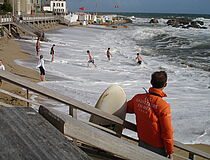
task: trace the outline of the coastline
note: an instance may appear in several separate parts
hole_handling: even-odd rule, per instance
[[[17,60],[25,61],[29,60],[33,58],[33,56],[29,54],[22,51],[20,45],[19,47],[16,41],[11,39],[0,39],[0,59],[2,59],[6,69],[8,71],[23,77],[27,79],[28,80],[35,82],[39,82],[39,72],[35,70],[21,66],[17,64],[16,64],[14,60],[19,59]],[[0,93],[0,98],[2,102],[7,103],[18,106],[26,106],[26,102],[21,101],[6,95]],[[3,82],[2,88],[13,93],[15,93],[19,95],[26,96],[25,92],[19,87],[10,84],[6,82]],[[199,149],[208,153],[210,153],[210,145],[200,144],[195,144],[191,145],[188,145],[198,149]]]
[[[21,51],[20,46],[18,46],[14,39],[1,38],[3,39],[0,39],[1,44],[0,45],[0,59],[2,60],[6,70],[12,73],[23,77],[30,81],[37,82],[39,81],[39,73],[36,71],[19,65],[14,62],[16,59],[23,60],[21,61],[27,60],[31,58],[31,55],[28,54]],[[22,88],[7,82],[3,81],[1,88],[8,91],[21,96],[26,97],[26,93]],[[0,93],[0,100],[5,103],[12,105],[19,106],[26,106],[26,102],[22,101],[7,95]]]

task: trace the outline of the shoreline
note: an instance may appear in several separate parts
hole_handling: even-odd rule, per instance
[[[28,80],[35,82],[35,83],[40,82],[39,77],[39,71],[22,66],[15,63],[15,60],[26,61],[30,60],[36,57],[34,52],[34,56],[29,53],[23,52],[18,44],[15,40],[11,39],[0,39],[0,55],[1,55],[0,59],[2,59],[6,69],[8,71],[23,77],[27,79]],[[21,101],[16,99],[9,96],[3,95],[5,94],[0,93],[0,100],[4,102],[5,103],[7,103],[18,106],[26,106],[26,102]],[[12,85],[6,82],[3,82],[2,88],[13,93],[23,96],[26,96],[25,91],[21,89],[21,88],[14,85]],[[202,144],[190,144],[189,146],[199,149],[208,153],[210,153],[210,145]],[[179,151],[175,152],[179,154]],[[52,30],[49,32],[53,32]]]

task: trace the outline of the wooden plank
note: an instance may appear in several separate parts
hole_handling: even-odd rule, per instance
[[[0,132],[0,159],[7,160],[13,160],[11,159],[20,160],[26,159],[29,160],[56,160],[60,159],[65,160],[90,160],[90,158],[80,149],[76,146],[61,133],[47,121],[39,114],[29,107],[15,107],[11,108],[0,108],[0,125],[1,123]]]
[[[117,136],[117,133],[114,131],[110,129],[104,127],[97,124],[95,124],[85,120],[79,119],[81,121],[87,124],[99,129],[113,135]]]
[[[210,159],[210,154],[207,153],[194,148],[187,145],[181,143],[177,141],[174,141],[174,146],[188,152],[194,153],[193,154],[201,157],[206,159]]]
[[[166,159],[166,158],[152,152],[143,148],[137,146],[119,138],[109,134],[91,126],[86,124],[60,112],[53,109],[40,106],[39,111],[41,115],[42,115],[53,124],[56,123],[56,126],[62,125],[58,128],[62,128],[62,132],[66,135],[70,137],[86,143],[98,148],[119,156],[126,159],[133,160],[162,160]]]
[[[8,107],[15,107],[12,105],[8,104],[1,102],[0,101],[0,105],[6,107],[10,108]]]
[[[104,112],[87,105],[63,95],[62,95],[51,90],[41,86],[32,82],[28,81],[21,77],[5,71],[0,71],[0,78],[7,81],[28,89],[35,92],[63,103],[67,104],[68,106],[72,106],[76,108],[84,111],[91,114],[98,115],[98,116],[106,119],[116,123],[117,124],[124,125],[124,127],[131,130],[136,132],[136,125],[130,122],[126,121],[124,121],[117,117],[112,115],[110,115]],[[210,155],[204,152],[200,151],[188,146],[175,141],[175,147],[179,148],[188,152],[191,152],[197,155],[207,159],[210,159]]]
[[[40,106],[41,104],[31,100],[25,98],[15,94],[7,91],[0,88],[0,92],[1,92],[8,95],[16,98],[24,101],[32,104]]]
[[[50,89],[44,87],[37,84],[24,79],[24,78],[21,77],[6,71],[0,71],[0,77],[1,79],[9,82],[20,86],[27,89],[53,99],[65,104],[69,106],[73,106],[75,108],[86,112],[92,114],[96,115],[100,117],[111,121],[117,124],[123,125],[124,123],[124,122],[123,120],[113,115],[111,115],[107,113],[83,103],[80,102],[67,96],[60,94]],[[129,122],[126,122],[125,124],[131,124],[128,126],[125,127],[127,128],[136,131],[136,126],[133,124]]]

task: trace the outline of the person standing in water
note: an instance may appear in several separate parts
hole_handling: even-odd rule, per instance
[[[0,60],[0,70],[5,70],[5,68],[3,64],[2,60]],[[2,84],[2,80],[0,78],[0,88]]]
[[[36,51],[38,57],[40,50],[40,37],[37,38],[36,47]]]
[[[52,55],[51,62],[55,61],[54,60],[54,55],[55,53],[54,48],[55,44],[53,44],[51,48],[50,53]]]
[[[107,53],[107,57],[109,61],[111,60],[111,56],[112,56],[110,49],[111,48],[108,48]]]
[[[141,64],[143,60],[139,53],[137,53],[137,55],[135,59],[136,61],[137,59],[137,64],[141,65]]]
[[[40,69],[40,80],[42,81],[46,81],[45,78],[45,69],[46,71],[44,64],[44,60],[43,55],[40,55],[40,59],[37,66],[35,67]]]
[[[89,52],[91,51],[87,50],[88,58],[89,58],[88,63],[88,68],[90,63],[92,63],[96,68],[96,64],[95,66],[93,55]]]

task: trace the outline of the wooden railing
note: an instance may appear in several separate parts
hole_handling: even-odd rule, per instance
[[[10,15],[0,15],[0,24],[3,23],[9,23],[13,21],[12,18],[12,16]]]
[[[11,15],[0,15],[0,24],[3,23],[1,24],[6,23],[12,23],[13,21],[22,20],[27,22],[40,21],[55,20],[60,20],[61,17],[60,16],[48,15],[36,15],[38,16],[29,15],[21,16],[21,18],[19,17],[15,17]]]
[[[35,21],[50,20],[58,20],[61,18],[59,16],[47,15],[39,15],[35,16],[29,15],[25,15],[27,16],[23,16],[23,20],[26,21]]]
[[[67,105],[68,107],[69,105],[69,113],[73,116],[71,117],[76,117],[76,114],[75,109],[78,109],[87,113],[95,115],[105,119],[113,122],[114,123],[132,131],[136,132],[136,125],[132,123],[127,121],[123,121],[123,120],[113,115],[111,115],[107,113],[88,105],[82,103],[76,100],[64,95],[58,93],[54,91],[44,87],[32,82],[28,81],[21,77],[13,74],[6,71],[0,71],[0,79],[1,79],[24,88],[26,89],[28,94],[29,90],[34,92],[62,103]],[[179,142],[175,141],[175,142],[174,146],[180,149],[189,153],[189,157],[188,158],[194,160],[195,156],[199,156],[205,159],[210,159],[210,154],[206,153],[183,144]],[[138,141],[138,140],[122,135],[134,141]],[[29,100],[25,99],[27,103],[31,103],[31,100]],[[16,96],[11,94],[10,96]],[[4,92],[6,93],[4,94],[10,94],[8,93]]]

